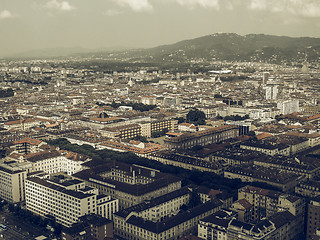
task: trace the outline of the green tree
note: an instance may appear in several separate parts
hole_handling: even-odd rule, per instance
[[[178,124],[185,122],[185,118],[181,117],[179,117],[174,119],[178,120]]]
[[[186,119],[188,123],[192,123],[196,125],[204,125],[205,123],[205,118],[206,120],[205,114],[204,112],[197,109],[193,109],[189,111],[186,117]]]
[[[250,131],[246,134],[249,136],[253,136],[251,137],[256,136],[255,132],[254,131]]]

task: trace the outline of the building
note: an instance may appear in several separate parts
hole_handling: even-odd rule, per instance
[[[181,179],[172,175],[163,173],[157,170],[136,165],[130,165],[118,162],[116,163],[105,163],[102,165],[97,164],[93,161],[92,163],[88,162],[87,167],[92,166],[91,169],[84,170],[73,175],[72,177],[85,181],[87,186],[90,186],[99,189],[99,192],[103,194],[110,195],[112,198],[119,199],[119,208],[122,209],[127,208],[153,198],[163,195],[181,188]]]
[[[209,240],[237,240],[241,239],[252,240],[274,240],[301,239],[303,231],[303,226],[299,225],[299,222],[296,217],[287,211],[277,213],[271,217],[261,220],[255,224],[243,222],[236,219],[232,212],[225,211],[225,215],[218,212],[220,214],[213,214],[200,220],[198,226],[198,238]]]
[[[111,217],[114,212],[118,211],[118,200],[111,199],[110,196],[99,195],[97,189],[86,187],[84,182],[74,179],[70,179],[63,175],[56,176],[50,176],[50,179],[37,176],[32,176],[26,179],[25,183],[26,195],[26,209],[43,217],[48,216],[54,217],[55,221],[67,227],[69,227],[78,221],[79,217],[93,213],[94,214],[100,214],[104,217],[108,216],[112,219]]]
[[[312,180],[307,180],[300,183],[295,188],[295,193],[300,195],[313,198],[318,196],[319,194],[320,196],[320,181]]]
[[[319,231],[320,227],[320,223],[319,219],[320,213],[320,196],[316,196],[318,197],[313,198],[308,205],[307,216],[307,234],[306,232],[307,239],[318,240],[320,239],[320,236],[316,233]]]
[[[278,85],[272,84],[267,84],[265,87],[265,99],[268,100],[276,100],[278,96]]]
[[[277,108],[280,109],[280,114],[281,114],[285,115],[294,113],[299,112],[299,100],[295,99],[293,100],[287,100],[281,101],[277,103]]]
[[[13,166],[9,163],[1,163],[0,166],[0,197],[4,200],[8,201],[10,203],[17,203],[21,202],[25,200],[25,180],[27,176],[27,171],[22,169],[18,167]]]
[[[262,152],[262,153],[273,156],[278,155],[290,156],[297,153],[302,151],[310,147],[310,143],[308,138],[302,136],[290,134],[284,134],[270,137],[264,139],[256,140],[251,140],[241,143],[240,147],[245,149]]]
[[[240,199],[236,201],[232,204],[232,205],[230,209],[231,210],[238,213],[238,220],[242,221],[243,222],[250,222],[252,219],[252,213],[253,205],[245,199]]]
[[[188,149],[194,146],[198,145],[203,146],[238,137],[239,135],[239,131],[238,127],[230,125],[226,125],[224,126],[218,127],[196,132],[194,133],[174,134],[168,133],[166,138],[164,139],[164,143],[167,148],[172,149]]]
[[[195,234],[197,230],[197,224],[200,219],[209,215],[221,209],[222,205],[221,200],[212,200],[175,215],[170,216],[173,212],[169,210],[175,208],[174,211],[178,211],[184,202],[179,200],[174,200],[176,204],[171,204],[169,199],[166,201],[160,201],[153,209],[157,210],[152,212],[152,214],[148,214],[144,211],[130,212],[132,213],[122,215],[121,212],[116,213],[114,217],[114,221],[115,235],[123,239],[134,239],[149,240],[164,239],[171,240],[178,239],[189,234]],[[153,217],[158,215],[158,209],[166,214],[167,209],[169,215],[162,220],[158,218],[152,221]],[[186,199],[182,196],[178,198]],[[153,200],[149,204],[153,205]]]
[[[88,156],[68,151],[63,150],[59,151],[55,150],[48,150],[39,152],[27,154],[25,157],[25,161],[32,163],[32,167],[33,171],[43,171],[50,174],[55,173],[61,172],[65,172],[70,175],[82,170],[83,170],[82,164],[91,160]]]
[[[96,215],[95,214],[91,214],[79,218],[79,222],[75,223],[69,228],[63,228],[62,231],[61,236],[62,240],[76,240],[74,239],[81,240],[93,239],[98,240],[104,240],[113,238],[113,223],[112,221]]]
[[[147,155],[146,158],[158,161],[162,163],[179,167],[191,170],[196,170],[204,172],[213,172],[219,175],[223,175],[224,171],[224,169],[228,166],[226,166],[225,162],[221,161],[210,162],[199,157],[187,156],[178,153],[171,150],[163,150],[165,151],[160,151],[152,153]]]
[[[20,140],[14,141],[14,147],[15,151],[22,154],[26,154],[33,153],[41,151],[40,147],[44,145],[46,145],[47,144],[37,139],[29,138],[25,138]]]
[[[299,218],[303,226],[305,208],[305,204],[304,200],[298,197],[292,195],[286,194],[279,192],[265,189],[251,186],[246,186],[238,190],[238,199],[244,199],[248,201],[253,207],[252,212],[252,217],[251,221],[257,222],[266,217],[271,217],[276,213],[280,211],[288,211],[295,216],[299,217]]]
[[[224,172],[224,176],[231,179],[240,179],[244,182],[263,182],[278,188],[285,192],[293,192],[295,187],[295,186],[305,177],[294,173],[287,173],[275,168],[270,168],[252,165],[253,166],[247,165],[237,165],[239,166],[228,167]]]
[[[130,139],[139,136],[141,136],[141,128],[139,124],[129,124],[129,125],[114,127],[107,127],[102,129],[103,136],[113,138]]]

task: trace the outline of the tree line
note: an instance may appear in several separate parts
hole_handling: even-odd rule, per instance
[[[0,89],[0,98],[10,97],[14,96],[14,92],[12,88],[7,88],[9,89]]]

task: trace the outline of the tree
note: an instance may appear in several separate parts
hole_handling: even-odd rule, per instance
[[[250,131],[246,134],[249,136],[253,136],[251,137],[256,136],[255,132],[254,131]]]
[[[0,89],[0,98],[9,97],[14,96],[14,93],[12,89],[10,88],[6,89]]]
[[[201,200],[199,195],[195,189],[193,189],[191,193],[190,199],[188,205],[188,207],[189,209],[197,206],[200,204],[201,204]]]
[[[148,141],[146,137],[139,135],[131,139],[134,140],[139,141],[147,143]]]
[[[177,117],[179,118],[175,118],[175,120],[178,120],[178,124],[185,122],[185,118],[181,117]]]
[[[196,125],[204,125],[205,123],[205,118],[206,120],[205,114],[204,112],[197,109],[194,109],[189,111],[186,118],[188,123],[192,123]]]

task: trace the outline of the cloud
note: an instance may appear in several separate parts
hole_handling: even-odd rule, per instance
[[[197,6],[203,7],[206,8],[213,8],[219,10],[220,8],[219,0],[176,0],[181,6],[185,6],[191,9],[192,9]]]
[[[153,6],[151,4],[148,0],[112,0],[120,6],[123,7],[130,7],[133,11],[138,12],[149,12],[153,10]]]
[[[47,2],[46,5],[47,8],[54,9],[61,11],[71,11],[75,9],[75,7],[71,5],[70,4],[68,1],[61,1],[55,0],[51,0]]]
[[[248,0],[247,7],[248,9],[253,10],[266,11],[284,13],[289,13],[298,16],[313,18],[319,18],[320,16],[320,1],[316,0]]]
[[[267,8],[266,1],[264,0],[251,0],[251,2],[249,4],[248,8],[252,10],[265,10]]]
[[[114,9],[110,9],[106,11],[105,14],[105,15],[110,16],[115,16],[120,14],[123,12]]]
[[[14,18],[14,16],[10,11],[5,9],[6,10],[1,11],[0,14],[0,19],[5,19]]]

